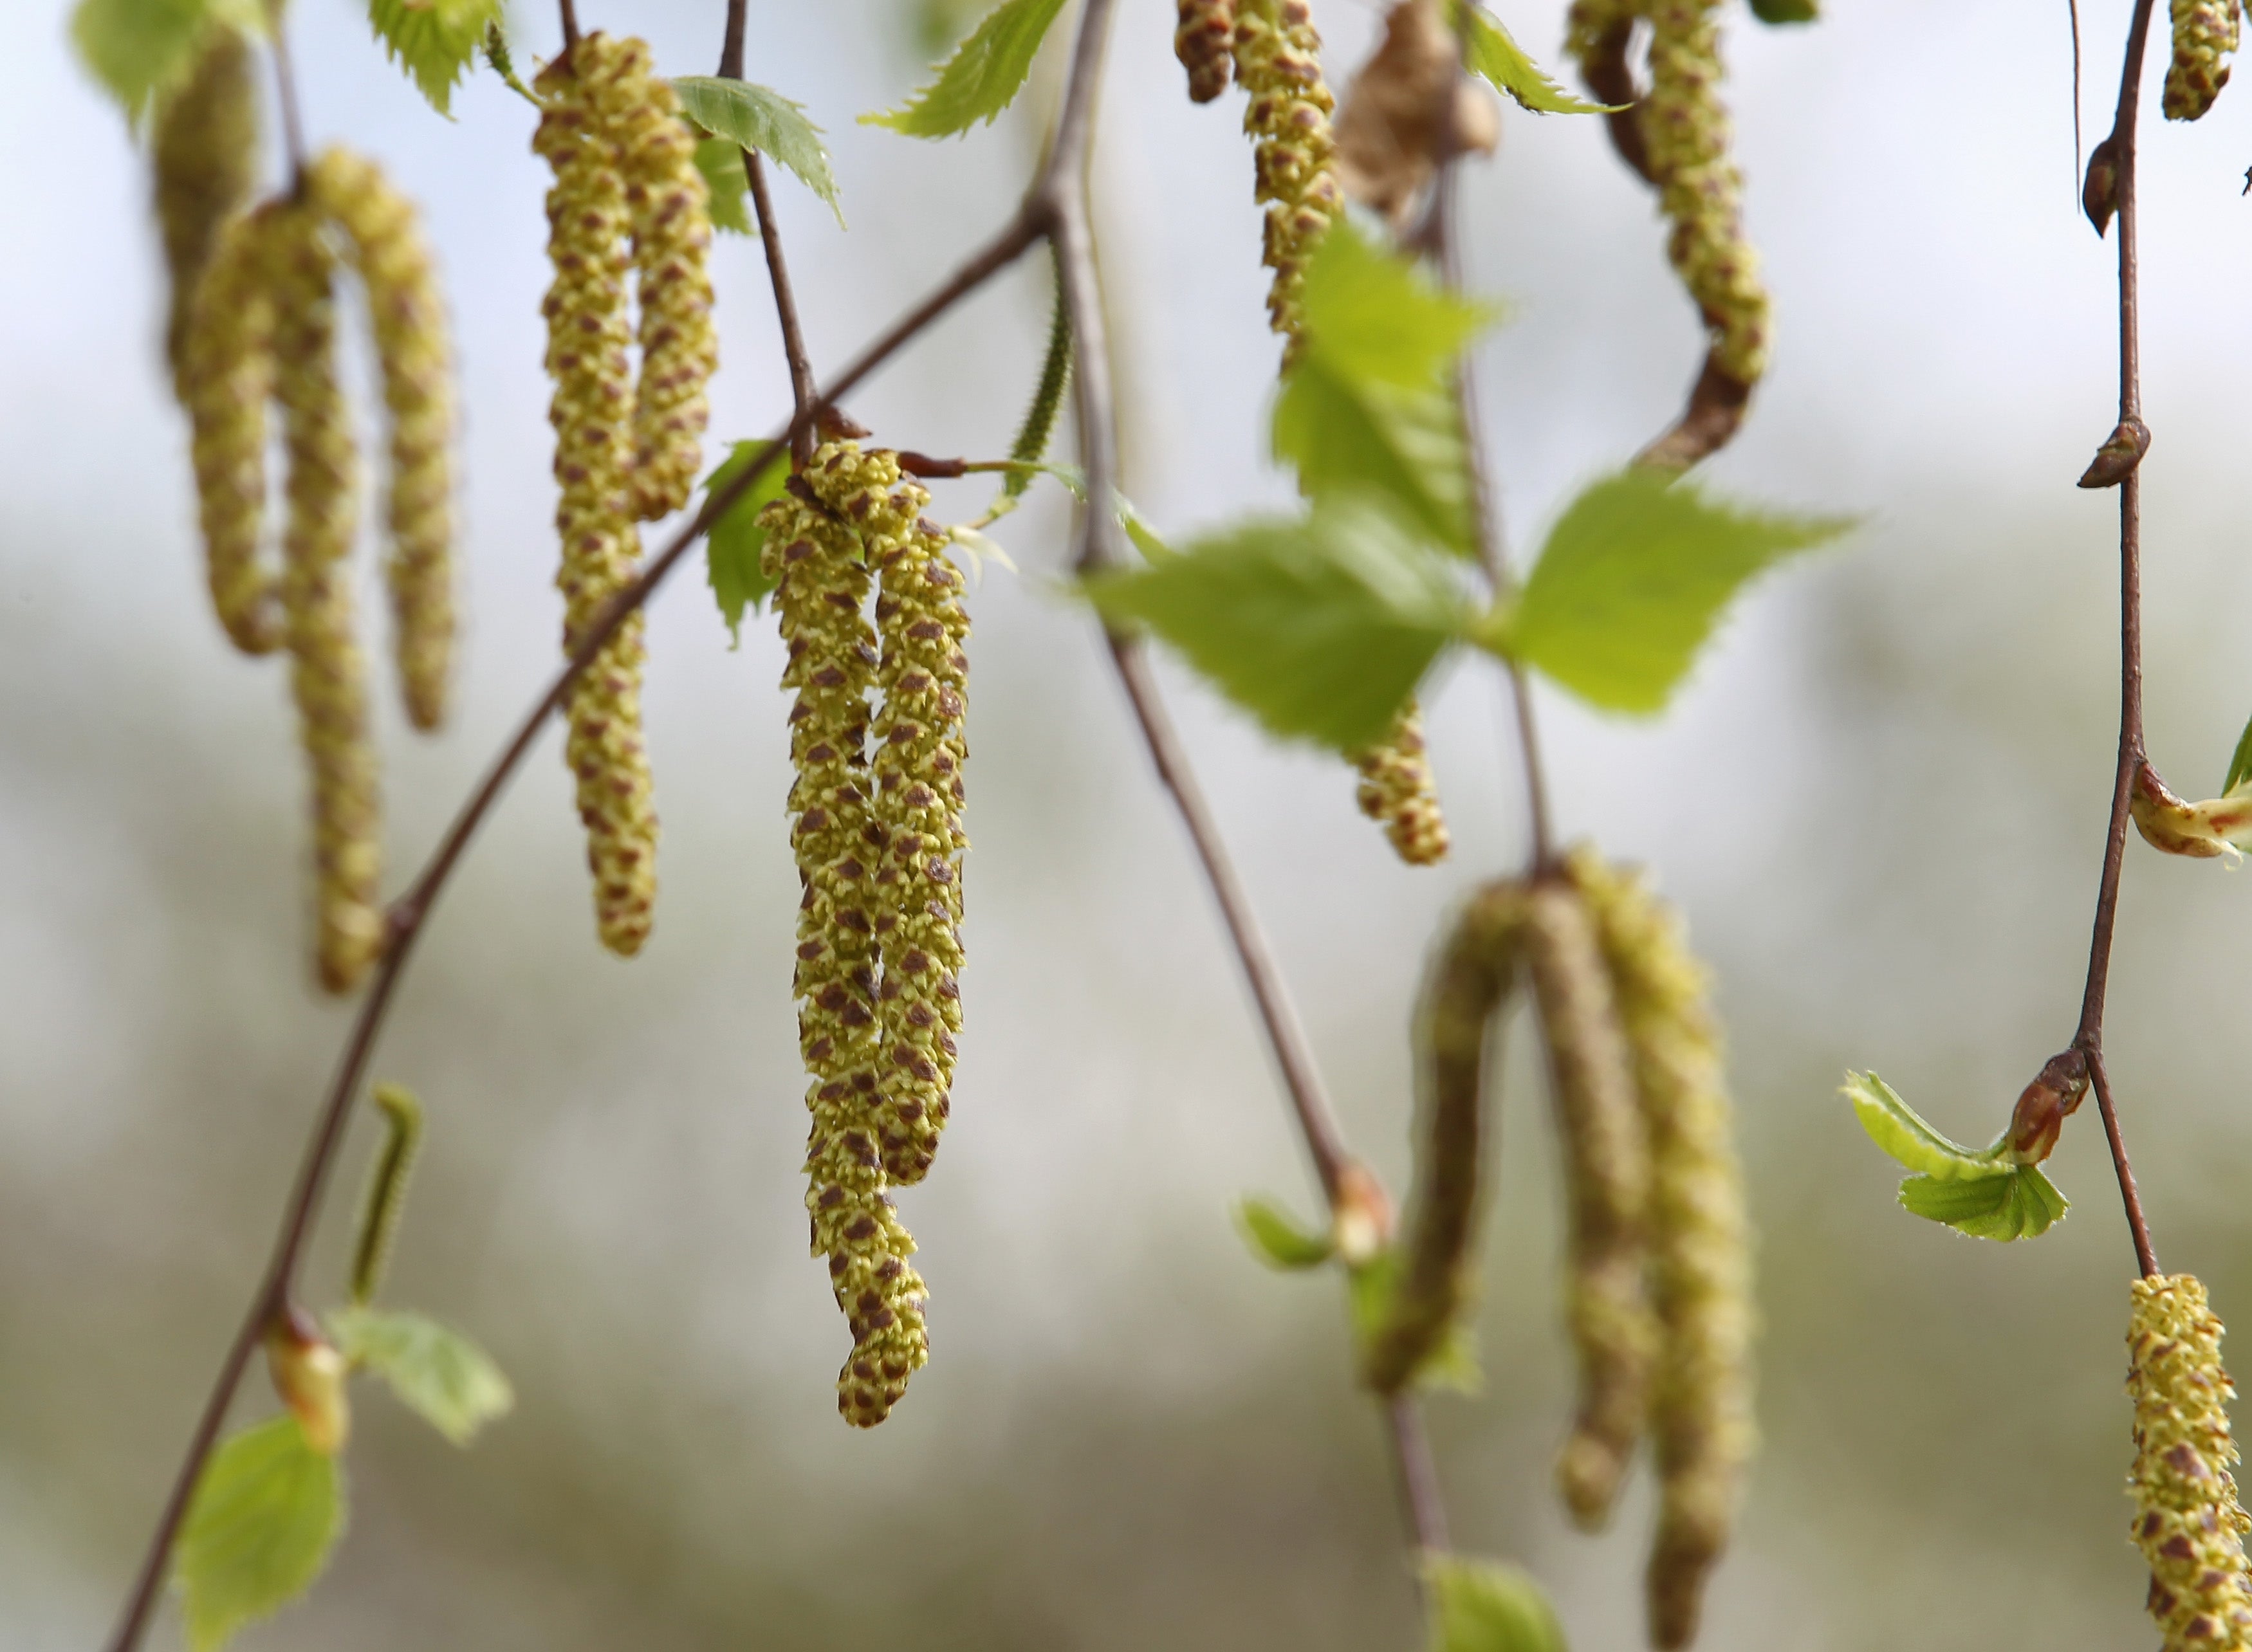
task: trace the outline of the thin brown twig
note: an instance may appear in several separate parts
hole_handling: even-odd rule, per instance
[[[558,0],[560,28],[565,49],[574,47],[580,38],[580,31],[573,0]]]
[[[268,28],[277,97],[292,192],[302,187],[308,157],[293,59],[288,44],[285,22],[280,3],[269,7]]]

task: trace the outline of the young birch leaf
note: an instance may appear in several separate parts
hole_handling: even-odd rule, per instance
[[[2035,1166],[2019,1166],[2004,1174],[1971,1181],[1947,1181],[1920,1174],[1905,1179],[1899,1189],[1900,1204],[1912,1213],[1949,1225],[1970,1236],[2003,1242],[2040,1236],[2066,1214],[2069,1203]]]
[[[1590,114],[1612,112],[1616,107],[1590,102],[1567,93],[1547,76],[1514,41],[1498,18],[1483,6],[1472,6],[1470,15],[1465,66],[1530,112],[1546,114]]]
[[[766,534],[758,518],[764,506],[782,493],[789,476],[788,464],[777,462],[711,528],[706,535],[707,579],[734,646],[739,646],[740,625],[746,610],[755,608],[773,589],[774,583],[762,570],[762,554]],[[767,448],[764,441],[748,441],[736,442],[729,456],[705,479],[705,489],[710,494],[726,487]]]
[[[716,231],[750,236],[754,231],[747,204],[747,180],[741,148],[733,141],[707,135],[699,140],[694,153],[694,162],[707,187],[710,218]]]
[[[1874,1072],[1847,1072],[1842,1092],[1853,1106],[1864,1130],[1880,1149],[1905,1168],[1941,1182],[1991,1179],[2005,1176],[2011,1167],[1998,1156],[2002,1143],[1981,1151],[1964,1148],[1935,1129]]]
[[[860,122],[885,127],[907,135],[931,138],[959,135],[981,121],[989,124],[1011,102],[1028,76],[1032,60],[1063,0],[1003,0],[938,71],[936,79],[898,110],[863,115]]]
[[[2235,792],[2239,786],[2252,777],[2252,722],[2248,722],[2232,756],[2222,790],[2224,795]]]
[[[1474,552],[1471,487],[1458,405],[1449,390],[1435,385],[1408,389],[1380,382],[1354,382],[1334,369],[1318,345],[1293,365],[1275,404],[1271,428],[1274,453],[1296,466],[1304,494],[1314,500],[1346,492],[1373,492],[1388,500],[1429,539],[1463,556]]]
[[[243,1626],[268,1615],[303,1593],[322,1572],[344,1523],[341,1473],[336,1459],[313,1450],[295,1416],[285,1413],[231,1436],[211,1456],[198,1483],[178,1543],[174,1577],[184,1595],[186,1636],[192,1652],[213,1652]]]
[[[183,81],[193,65],[206,28],[215,20],[233,17],[240,8],[205,0],[80,0],[70,22],[73,40],[84,64],[123,108],[129,122],[137,123],[156,97]]]
[[[1255,1254],[1270,1267],[1283,1271],[1297,1271],[1320,1267],[1333,1257],[1335,1247],[1330,1234],[1310,1232],[1300,1227],[1276,1203],[1261,1197],[1248,1197],[1239,1203],[1236,1212],[1239,1225]]]
[[[1445,560],[1409,535],[1389,513],[1362,500],[1324,501],[1303,521],[1257,520],[1206,538],[1141,569],[1101,573],[1087,581],[1087,592],[1109,620],[1146,623],[1272,732],[1353,752],[1376,742],[1441,650],[1467,623],[1465,602]]]
[[[420,1315],[358,1307],[337,1309],[329,1316],[329,1329],[341,1353],[384,1378],[397,1397],[456,1446],[466,1445],[481,1426],[509,1412],[515,1399],[508,1380],[489,1357],[468,1339]]]
[[[406,71],[437,113],[450,117],[450,94],[475,60],[490,27],[504,21],[504,0],[367,0],[371,26],[392,60]]]
[[[790,171],[831,208],[841,228],[844,223],[838,191],[820,128],[812,122],[800,104],[761,85],[711,76],[682,76],[672,81],[685,114],[692,123],[712,135],[768,156]]]
[[[1437,1553],[1426,1558],[1423,1569],[1432,1600],[1431,1652],[1566,1652],[1567,1642],[1551,1604],[1538,1583],[1519,1567]]]
[[[1502,648],[1597,707],[1652,715],[1663,708],[1727,603],[1748,580],[1783,557],[1825,543],[1854,525],[1852,518],[1792,517],[1740,510],[1707,500],[1692,485],[1638,467],[1598,481],[1585,490],[1556,524],[1498,642]]]
[[[1334,370],[1347,379],[1417,389],[1442,382],[1447,370],[1469,342],[1501,316],[1500,308],[1444,290],[1409,260],[1387,251],[1343,219],[1324,234],[1307,267],[1301,300],[1307,337]]]

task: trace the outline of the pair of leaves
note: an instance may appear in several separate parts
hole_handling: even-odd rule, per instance
[[[1427,1555],[1421,1566],[1431,1599],[1431,1652],[1567,1652],[1567,1641],[1552,1605],[1537,1581],[1518,1566],[1448,1554]]]
[[[820,128],[813,123],[800,104],[768,87],[741,80],[708,76],[681,76],[671,81],[687,119],[701,130],[737,148],[758,150],[790,171],[831,208],[840,227],[844,225],[839,194]],[[710,184],[718,173],[719,187],[730,191],[731,207],[722,207],[714,190],[715,223],[720,211],[729,211],[733,222],[721,226],[749,233],[749,220],[742,207],[744,183],[740,158],[734,157],[731,174],[724,171],[699,149],[698,161]]]
[[[1596,114],[1611,112],[1614,107],[1587,101],[1563,90],[1519,47],[1497,17],[1483,6],[1472,5],[1470,10],[1464,66],[1507,94],[1528,112],[1545,114]],[[1783,0],[1783,3],[1810,3],[1811,0]]]
[[[264,20],[257,0],[80,0],[71,22],[72,37],[83,62],[124,110],[129,122],[137,124],[156,100],[188,77],[210,28],[227,24],[251,32],[263,32]]]
[[[980,121],[990,125],[1014,99],[1028,78],[1032,60],[1062,5],[1062,0],[1003,0],[937,71],[935,79],[897,110],[861,115],[862,123],[881,126],[910,136],[933,138],[961,135]]]
[[[490,30],[504,23],[505,0],[368,0],[370,24],[390,59],[407,73],[438,114],[450,116],[451,94],[472,65]]]
[[[1984,1150],[1963,1147],[1932,1127],[1874,1072],[1848,1072],[1843,1088],[1867,1135],[1887,1155],[1915,1173],[1901,1184],[1900,1203],[1911,1212],[1976,1237],[2004,1241],[2038,1237],[2066,1215],[2069,1204],[2035,1165],[2013,1163],[2009,1157],[2007,1132]]]

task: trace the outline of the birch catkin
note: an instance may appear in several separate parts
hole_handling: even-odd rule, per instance
[[[1353,760],[1361,777],[1356,795],[1361,812],[1380,823],[1399,859],[1414,865],[1435,864],[1445,857],[1451,843],[1425,746],[1420,706],[1411,699],[1401,711],[1387,741],[1357,754]]]
[[[1660,1511],[1647,1579],[1651,1641],[1664,1649],[1685,1646],[1695,1636],[1705,1580],[1727,1542],[1743,1468],[1753,1449],[1750,1347],[1754,1322],[1748,1230],[1717,1028],[1707,1006],[1705,973],[1688,948],[1680,922],[1638,879],[1605,864],[1591,850],[1581,848],[1568,858],[1567,871],[1594,913],[1634,1063],[1636,1085],[1651,1144],[1652,1195],[1650,1211],[1651,1280],[1660,1331],[1651,1422],[1660,1484]]]
[[[1234,32],[1234,0],[1178,0],[1175,51],[1187,74],[1191,99],[1200,104],[1216,100],[1229,86],[1233,67],[1233,38]]]
[[[1567,1317],[1580,1369],[1576,1424],[1557,1461],[1558,1487],[1574,1520],[1585,1529],[1598,1529],[1607,1518],[1644,1425],[1657,1335],[1644,1281],[1651,1171],[1649,1146],[1609,975],[1592,916],[1575,886],[1552,880],[1538,885],[1527,904],[1527,960],[1551,1072],[1551,1094],[1562,1149],[1568,1212]]]
[[[1319,38],[1304,0],[1237,0],[1234,52],[1235,77],[1249,97],[1243,126],[1254,141],[1255,198],[1265,205],[1263,262],[1274,272],[1268,304],[1271,328],[1284,337],[1286,366],[1303,345],[1300,298],[1305,266],[1316,244],[1344,207],[1344,195],[1332,170],[1334,142],[1330,123],[1335,101],[1322,75]]]
[[[2209,109],[2230,76],[2228,59],[2238,47],[2241,24],[2239,0],[2171,0],[2172,56],[2165,83],[2162,108],[2167,120],[2196,121]]]
[[[620,45],[600,33],[587,35],[543,70],[537,85],[546,103],[533,144],[555,173],[547,201],[553,280],[543,305],[548,329],[547,369],[555,386],[549,416],[557,438],[554,470],[561,489],[555,518],[562,552],[558,584],[566,599],[565,649],[569,654],[637,570],[640,546],[631,512],[635,397],[629,361],[625,295],[628,219],[620,162],[589,91],[615,72]],[[604,945],[622,956],[637,953],[650,933],[655,892],[656,816],[639,711],[644,621],[638,609],[617,628],[574,685],[570,700],[567,753],[587,835],[598,930]]]
[[[266,499],[267,406],[275,385],[273,275],[287,209],[276,202],[232,222],[222,234],[199,282],[184,344],[181,388],[192,420],[192,454],[208,587],[214,610],[236,648],[251,655],[269,653],[282,641],[276,581],[259,554]]]
[[[2204,1286],[2192,1275],[2178,1274],[2139,1278],[2132,1286],[2128,1393],[2134,1402],[2136,1455],[2127,1484],[2135,1509],[2130,1531],[2152,1568],[2147,1607],[2163,1631],[2165,1652],[2230,1652],[2252,1644],[2252,1595],[2248,1595],[2243,1537],[2252,1524],[2239,1503],[2231,1468],[2239,1460],[2226,1408],[2235,1393],[2220,1358],[2222,1323],[2209,1308]]]
[[[444,719],[455,627],[450,547],[454,410],[449,343],[434,266],[414,207],[372,162],[333,148],[320,156],[309,171],[308,190],[340,229],[365,290],[389,429],[387,524],[393,545],[386,571],[393,619],[395,655],[404,703],[414,727],[434,731]]]
[[[152,132],[154,200],[170,283],[164,345],[177,392],[185,399],[186,348],[197,286],[221,230],[247,206],[254,186],[257,159],[258,117],[252,47],[240,31],[224,24],[212,27],[187,80],[157,108]]]

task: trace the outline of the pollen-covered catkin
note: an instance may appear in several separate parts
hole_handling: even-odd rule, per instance
[[[1236,79],[1249,97],[1243,126],[1254,141],[1255,198],[1265,205],[1263,261],[1274,272],[1268,304],[1271,328],[1284,337],[1286,365],[1301,349],[1301,293],[1304,270],[1315,245],[1344,208],[1344,195],[1332,170],[1334,143],[1330,120],[1336,103],[1321,72],[1320,41],[1304,0],[1236,0],[1234,54]]]
[[[2170,0],[2172,55],[2165,81],[2163,110],[2167,120],[2196,121],[2209,109],[2230,76],[2228,58],[2238,48],[2241,22],[2239,0]]]
[[[826,1257],[835,1294],[855,1343],[838,1379],[838,1410],[855,1426],[881,1423],[928,1356],[921,1280],[907,1261],[915,1247],[886,1197],[879,1122],[881,1034],[876,1007],[875,883],[885,838],[871,811],[867,784],[868,698],[880,658],[864,609],[872,578],[859,531],[830,509],[806,475],[762,512],[767,573],[777,580],[774,601],[789,656],[782,684],[796,692],[791,712],[793,843],[803,886],[794,984],[811,1116],[806,1161],[814,1253]],[[841,489],[864,475],[867,459],[849,443],[829,443],[817,453],[809,472]]]
[[[405,705],[414,726],[428,732],[441,725],[445,714],[455,622],[452,596],[451,444],[455,427],[450,352],[441,295],[416,210],[371,161],[334,148],[321,156],[309,172],[309,190],[341,230],[365,293],[389,427],[388,526],[393,545],[386,572],[393,618],[395,654]]]
[[[1444,859],[1451,843],[1425,746],[1420,707],[1412,698],[1401,711],[1386,741],[1355,755],[1353,761],[1361,776],[1355,796],[1362,813],[1380,823],[1400,859],[1412,865],[1430,865]]]
[[[547,367],[554,386],[549,417],[557,437],[554,471],[561,489],[555,519],[562,550],[558,584],[566,599],[564,647],[570,653],[638,569],[639,543],[631,512],[635,397],[628,356],[629,332],[625,311],[628,217],[619,158],[596,115],[589,89],[610,72],[619,47],[608,36],[587,34],[544,69],[537,86],[546,103],[533,144],[555,173],[547,200],[553,279],[543,305],[548,330]],[[637,953],[650,933],[655,894],[657,822],[641,720],[640,688],[644,656],[643,616],[637,610],[618,627],[573,688],[567,752],[587,837],[598,928],[603,945],[622,956]]]
[[[2163,1631],[2165,1652],[2232,1652],[2252,1644],[2252,1593],[2248,1593],[2243,1537],[2252,1523],[2240,1506],[2231,1468],[2239,1460],[2226,1407],[2235,1392],[2219,1357],[2223,1325],[2209,1308],[2204,1286],[2193,1275],[2177,1274],[2139,1278],[2132,1286],[2128,1392],[2133,1402],[2136,1455],[2127,1484],[2135,1509],[2130,1532],[2152,1568],[2147,1607]]]
[[[1754,1323],[1748,1228],[1717,1026],[1708,1007],[1706,973],[1689,949],[1680,921],[1638,878],[1609,865],[1585,846],[1568,857],[1567,871],[1595,916],[1634,1064],[1637,1087],[1649,1135],[1653,1178],[1649,1227],[1651,1285],[1660,1330],[1650,1426],[1660,1482],[1660,1510],[1647,1580],[1651,1640],[1661,1649],[1686,1646],[1695,1636],[1704,1584],[1728,1539],[1742,1472],[1754,1447],[1750,1348]]]
[[[186,339],[181,389],[192,420],[191,447],[207,584],[215,612],[236,648],[254,656],[270,652],[282,641],[275,577],[259,554],[267,496],[267,404],[275,388],[273,277],[288,208],[277,201],[227,225],[199,281]]]
[[[1174,40],[1176,54],[1186,72],[1192,101],[1200,104],[1214,101],[1230,84],[1233,67],[1233,38],[1234,32],[1234,0],[1178,0],[1178,24]]]
[[[1651,1172],[1649,1145],[1612,988],[1594,920],[1576,887],[1553,879],[1538,885],[1527,904],[1527,960],[1549,1065],[1567,1194],[1567,1315],[1579,1367],[1579,1410],[1555,1470],[1560,1491],[1576,1524],[1592,1531],[1605,1522],[1644,1428],[1658,1335],[1644,1282]]]
[[[311,774],[315,843],[318,975],[326,989],[342,993],[354,984],[381,947],[379,809],[375,758],[368,727],[364,661],[356,638],[348,565],[358,522],[358,454],[335,361],[334,260],[316,207],[292,203],[275,212],[272,282],[275,315],[275,384],[288,466],[281,587],[294,695]]]
[[[163,101],[155,116],[152,135],[154,198],[170,283],[165,349],[177,392],[185,399],[186,343],[197,285],[222,228],[246,207],[254,186],[257,159],[258,115],[252,50],[242,32],[222,24],[212,28],[187,80]]]

